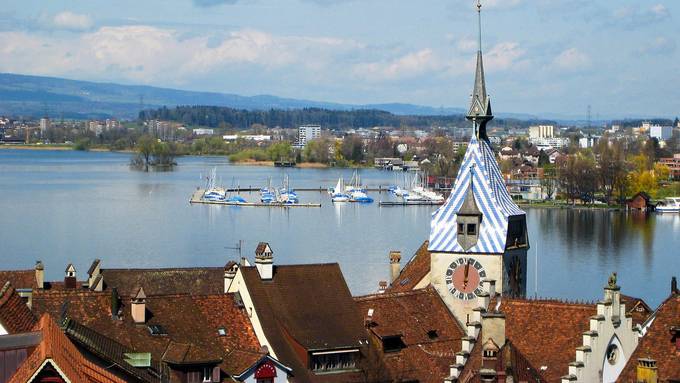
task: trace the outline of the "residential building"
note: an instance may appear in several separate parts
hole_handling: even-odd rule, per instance
[[[197,136],[208,135],[213,135],[214,133],[214,129],[204,128],[197,128],[192,130],[193,135]]]
[[[223,135],[223,140],[228,141],[235,141],[239,139],[242,139],[247,141],[251,141],[260,142],[269,141],[272,139],[272,135],[239,135],[236,134],[232,135]]]
[[[49,130],[51,126],[50,119],[47,117],[43,117],[42,119],[41,117],[39,124],[41,136],[42,135],[44,136],[47,131],[48,130]]]
[[[529,126],[529,136],[531,139],[542,138],[554,138],[554,125],[539,125],[537,126]]]
[[[671,138],[673,134],[673,126],[666,126],[654,125],[650,127],[649,132],[650,137],[658,139],[659,141],[663,141],[667,140]]]
[[[657,162],[668,167],[670,171],[669,177],[673,180],[680,180],[680,153],[678,153],[673,155],[673,157],[661,158]]]
[[[296,146],[304,147],[309,141],[317,139],[321,137],[321,125],[303,125],[298,128],[298,138]]]
[[[553,148],[557,149],[562,148],[568,146],[570,141],[568,137],[554,137],[552,138],[540,138],[530,139],[530,142],[535,145],[540,149],[549,149]]]
[[[588,136],[580,138],[579,141],[579,147],[584,149],[588,148],[592,148],[596,146],[600,138],[599,136],[594,136],[588,135]]]

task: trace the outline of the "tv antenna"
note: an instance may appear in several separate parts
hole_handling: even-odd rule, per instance
[[[239,258],[239,262],[242,257],[242,252],[244,240],[238,240],[238,241],[235,245],[236,246],[226,246],[223,248],[230,250],[237,250],[238,252]]]

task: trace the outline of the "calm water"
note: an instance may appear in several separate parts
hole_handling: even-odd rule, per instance
[[[428,235],[431,207],[384,207],[350,204],[333,206],[325,192],[299,193],[303,202],[321,202],[322,208],[283,209],[188,205],[189,195],[202,183],[201,178],[214,166],[224,185],[262,186],[270,175],[277,185],[287,172],[293,187],[326,187],[334,185],[341,173],[348,181],[353,171],[334,169],[284,169],[230,165],[224,158],[180,158],[177,171],[160,173],[133,172],[128,168],[129,154],[0,150],[0,269],[31,268],[37,259],[43,259],[49,279],[61,279],[67,262],[73,262],[82,278],[94,258],[102,258],[105,267],[219,266],[239,256],[233,248],[240,239],[244,241],[243,255],[252,258],[257,241],[268,241],[275,250],[275,263],[339,262],[352,293],[363,294],[375,291],[378,281],[388,277],[388,251],[401,250],[407,260]],[[578,299],[597,299],[610,272],[617,271],[624,293],[643,297],[652,305],[658,304],[668,295],[671,275],[680,275],[680,215],[650,215],[603,211],[527,209],[530,241],[528,293],[546,297],[568,297]],[[392,173],[363,169],[362,178],[368,186],[386,185],[395,181]],[[538,287],[535,283],[536,252],[538,256]],[[376,200],[389,198],[384,194],[371,193]],[[256,194],[246,195],[247,199],[258,199]]]

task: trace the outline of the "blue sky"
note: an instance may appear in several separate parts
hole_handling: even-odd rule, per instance
[[[68,1],[4,0],[0,15],[0,72],[6,72],[233,93],[245,95],[268,94],[287,97],[348,103],[404,102],[432,106],[466,106],[472,89],[476,25],[473,0],[423,1],[391,0],[76,0]],[[495,111],[585,117],[587,105],[592,105],[592,117],[651,116],[674,116],[680,114],[680,22],[680,1],[646,0],[485,0],[483,10],[483,44],[488,85]]]

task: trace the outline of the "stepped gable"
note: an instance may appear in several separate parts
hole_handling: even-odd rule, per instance
[[[403,292],[394,292],[356,297],[355,299],[373,341],[381,351],[381,356],[390,378],[404,381],[441,382],[449,375],[449,366],[455,362],[455,353],[461,350],[461,339],[464,333],[438,294],[431,286],[427,288]],[[399,337],[403,343],[403,348],[397,352],[384,352],[382,341]],[[368,309],[373,309],[373,317],[367,318]]]
[[[626,364],[617,381],[623,383],[637,383],[637,367],[639,359],[651,359],[656,361],[659,382],[671,382],[680,381],[680,292],[674,291],[657,309],[649,319],[651,323],[645,323],[648,327],[644,336],[640,339],[637,347]]]
[[[170,268],[148,269],[101,269],[106,289],[116,287],[120,296],[129,297],[134,295],[139,286],[143,286],[146,294],[150,296],[157,295],[183,294],[188,293],[199,295],[218,294],[223,292],[224,267],[201,267],[197,268]]]
[[[427,276],[430,271],[431,263],[431,254],[428,250],[428,241],[425,241],[417,250],[416,252],[406,265],[403,267],[398,276],[387,289],[386,292],[401,292],[413,290],[421,280]]]
[[[16,292],[8,280],[0,290],[0,325],[10,334],[26,332],[30,331],[36,324],[36,319],[25,302]]]
[[[110,292],[94,292],[87,290],[60,290],[56,291],[37,291],[33,297],[33,311],[38,314],[49,313],[56,317],[65,316],[94,331],[110,339],[114,339],[124,347],[139,352],[150,352],[153,360],[162,361],[168,350],[169,362],[176,361],[177,352],[184,344],[190,350],[181,357],[184,363],[194,363],[221,360],[219,364],[223,371],[230,373],[247,361],[230,360],[235,357],[241,358],[244,354],[233,353],[237,350],[258,353],[259,347],[246,312],[236,305],[233,294],[222,294],[202,296],[180,294],[147,296],[145,300],[146,312],[146,322],[142,325],[134,323],[132,318],[130,300],[125,298],[120,299],[120,310],[117,320],[111,314],[112,297]],[[148,325],[160,325],[167,335],[152,335]],[[218,332],[220,326],[225,329],[229,341],[222,341]],[[204,313],[208,310],[205,305],[212,307],[211,313],[218,313],[221,318],[212,318]],[[243,326],[251,327],[244,330]]]
[[[567,374],[569,363],[573,361],[575,349],[582,345],[582,333],[589,330],[589,318],[597,313],[597,307],[593,304],[570,303],[556,300],[507,299],[503,298],[501,304],[501,311],[506,315],[506,336],[533,367],[537,369],[545,382],[558,383],[561,377]]]
[[[306,382],[345,382],[364,381],[365,377],[362,371],[317,375],[310,371],[305,360],[310,352],[317,350],[342,349],[364,349],[363,341],[366,337],[360,314],[342,275],[339,264],[282,265],[273,266],[272,279],[262,280],[255,266],[239,267],[241,274],[266,338],[279,361],[292,369],[295,381]]]
[[[42,334],[42,339],[33,351],[19,367],[7,382],[12,383],[24,383],[30,381],[34,375],[51,367],[57,369],[57,373],[71,382],[94,383],[126,383],[123,379],[117,377],[86,359],[61,331],[50,315],[46,314],[42,316],[34,329]]]
[[[473,182],[473,190],[476,204],[483,215],[478,242],[468,250],[472,253],[493,253],[502,254],[506,248],[508,221],[509,217],[526,214],[514,202],[509,194],[492,150],[487,141],[479,139],[473,136],[470,141],[461,165],[451,194],[445,203],[433,213],[428,251],[433,252],[465,252],[457,240],[457,227],[456,216],[464,200],[471,182]]]

